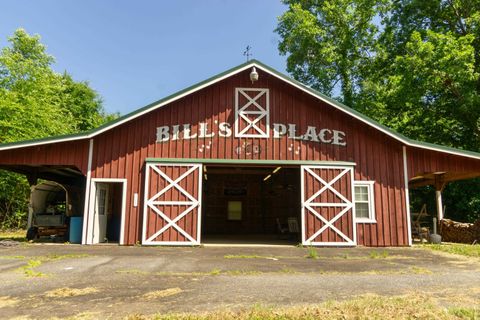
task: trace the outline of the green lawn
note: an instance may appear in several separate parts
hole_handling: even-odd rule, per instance
[[[26,239],[26,230],[20,229],[18,230],[0,230],[0,241],[8,239],[16,241],[24,242],[28,241]]]
[[[448,243],[444,244],[429,244],[421,245],[422,248],[426,248],[431,250],[444,252],[470,257],[475,257],[480,258],[480,244],[478,245],[459,244],[453,243]]]
[[[144,320],[148,319],[169,320],[232,320],[236,319],[245,320],[272,320],[277,319],[281,320],[312,319],[394,319],[436,319],[440,320],[447,319],[480,319],[480,309],[476,306],[466,305],[460,306],[442,307],[433,297],[416,294],[409,294],[404,296],[387,297],[375,295],[365,295],[354,299],[343,301],[332,301],[310,306],[279,307],[275,308],[260,306],[234,311],[220,311],[201,314],[159,314],[154,316],[132,315],[125,318],[131,320]]]

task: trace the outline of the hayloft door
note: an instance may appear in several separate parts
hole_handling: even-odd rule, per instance
[[[307,245],[330,246],[349,246],[356,245],[356,230],[353,200],[353,167],[349,166],[332,166],[310,165],[301,167],[302,201],[302,244]]]
[[[201,209],[202,165],[198,164],[168,163],[146,163],[145,188],[145,194],[143,223],[142,244],[147,245],[196,245],[200,244],[200,221]]]

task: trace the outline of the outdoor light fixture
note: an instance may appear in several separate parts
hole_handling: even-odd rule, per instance
[[[250,80],[252,81],[252,85],[255,81],[258,81],[259,76],[258,72],[257,72],[255,67],[253,67],[250,74]]]
[[[204,174],[204,179],[207,180],[208,180],[207,175],[208,174]]]
[[[263,180],[263,181],[267,181],[271,176],[272,175],[267,175]]]
[[[278,172],[281,168],[282,167],[278,167],[274,170],[273,171],[272,173],[274,173]]]

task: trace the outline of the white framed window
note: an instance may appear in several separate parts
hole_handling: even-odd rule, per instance
[[[375,213],[374,190],[374,181],[354,181],[354,196],[355,210],[356,222],[361,223],[376,223]]]

